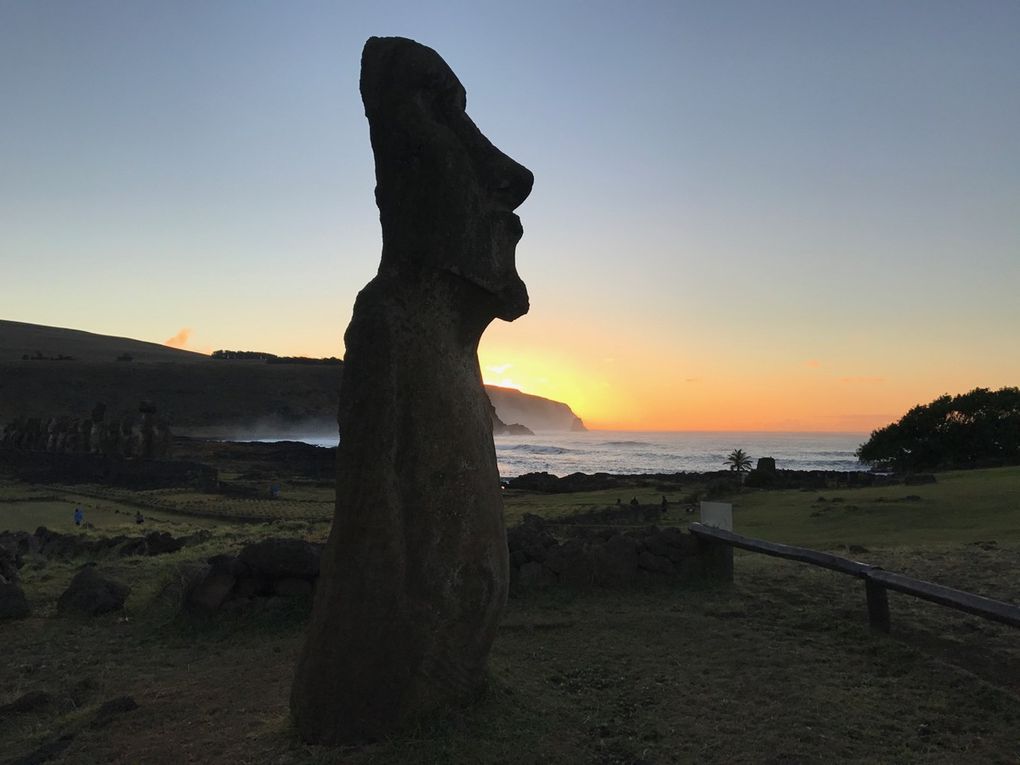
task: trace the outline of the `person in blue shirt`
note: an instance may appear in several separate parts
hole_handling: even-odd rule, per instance
[[[74,522],[76,526],[81,526],[83,522],[84,515],[80,505],[75,507],[73,516]]]

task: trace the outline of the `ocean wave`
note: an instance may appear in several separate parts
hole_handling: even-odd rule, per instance
[[[586,452],[582,450],[571,449],[564,447],[549,445],[517,444],[509,446],[500,446],[499,451],[525,452],[529,454],[546,455],[581,454]]]
[[[596,444],[597,446],[618,447],[641,446],[648,446],[648,442],[632,441],[608,441]]]

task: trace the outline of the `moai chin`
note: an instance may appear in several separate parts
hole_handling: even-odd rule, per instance
[[[476,698],[484,686],[486,660],[507,595],[508,561],[489,401],[482,385],[476,350],[483,331],[494,318],[513,320],[529,310],[527,291],[515,268],[515,248],[524,230],[513,211],[528,197],[533,174],[495,148],[465,114],[465,89],[441,57],[430,48],[403,38],[370,38],[362,55],[361,88],[374,154],[383,246],[378,275],[359,293],[345,338],[346,354],[340,391],[336,507],[305,645],[299,658],[290,706],[299,733],[307,742],[338,743],[377,738],[423,717]]]

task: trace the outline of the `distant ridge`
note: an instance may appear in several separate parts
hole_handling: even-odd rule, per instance
[[[283,436],[316,436],[335,434],[341,364],[315,365],[268,364],[263,360],[215,359],[207,355],[123,337],[107,336],[79,330],[0,320],[0,426],[17,417],[87,416],[98,401],[107,404],[108,417],[135,414],[141,400],[152,400],[161,415],[167,417],[176,433],[233,438]],[[485,386],[497,414],[504,423],[518,423],[532,430],[585,430],[584,425],[566,404],[504,388]]]

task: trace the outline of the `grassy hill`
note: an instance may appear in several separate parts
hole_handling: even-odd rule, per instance
[[[6,320],[0,320],[0,364],[21,359],[26,355],[33,357],[41,354],[47,360],[68,355],[73,361],[100,362],[112,362],[126,354],[131,356],[134,361],[144,362],[202,363],[211,360],[206,355],[128,338],[103,335],[72,329],[52,327]]]
[[[226,360],[137,340],[11,321],[0,321],[0,425],[17,417],[87,416],[98,401],[106,404],[109,417],[132,415],[143,399],[154,401],[159,413],[168,418],[175,432],[224,437],[303,435],[334,435],[341,367],[336,365],[268,364],[260,360]],[[566,405],[507,389],[492,389],[493,404],[504,423],[522,423],[534,429],[569,429],[577,419]]]

